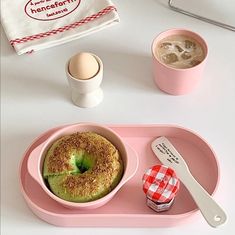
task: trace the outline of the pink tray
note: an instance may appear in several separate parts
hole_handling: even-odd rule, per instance
[[[191,131],[177,126],[161,125],[140,125],[130,126],[118,125],[120,126],[108,125],[122,137],[122,139],[138,152],[140,164],[136,175],[126,184],[123,187],[109,203],[97,209],[91,210],[73,210],[65,208],[47,196],[37,183],[32,178],[27,171],[27,161],[30,152],[52,134],[56,130],[60,127],[48,131],[35,140],[25,153],[20,168],[20,182],[23,195],[28,205],[31,209],[38,217],[47,222],[58,226],[101,227],[168,227],[178,225],[192,218],[198,210],[197,207],[186,188],[181,184],[180,190],[172,207],[169,211],[161,213],[156,213],[145,205],[145,196],[142,190],[142,176],[147,168],[160,162],[152,152],[150,145],[154,138],[164,135],[169,138],[183,156],[187,163],[193,175],[206,190],[211,194],[216,190],[219,178],[219,172],[218,165],[215,154],[208,144],[199,136]]]

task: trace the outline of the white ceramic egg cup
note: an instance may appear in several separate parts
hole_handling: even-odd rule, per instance
[[[66,73],[69,84],[71,91],[71,95],[73,103],[78,106],[84,108],[88,108],[96,106],[103,100],[103,92],[101,88],[100,87],[103,77],[103,64],[101,60],[97,55],[91,54],[97,61],[99,65],[99,69],[96,75],[89,79],[83,80],[74,78],[69,72],[69,60],[66,65]]]

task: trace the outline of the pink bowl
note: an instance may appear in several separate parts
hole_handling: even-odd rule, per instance
[[[138,158],[136,152],[132,148],[125,144],[117,134],[109,128],[101,125],[90,123],[80,123],[66,126],[52,134],[49,138],[33,150],[30,155],[27,164],[28,171],[31,176],[35,179],[46,193],[53,199],[64,206],[68,208],[75,209],[94,209],[99,207],[107,203],[127,181],[131,179],[135,174],[137,170],[138,166]],[[99,199],[89,202],[82,203],[70,202],[62,199],[58,197],[49,190],[44,181],[42,174],[43,165],[44,161],[45,154],[48,149],[54,141],[63,136],[77,132],[82,132],[85,131],[90,131],[95,132],[101,135],[106,138],[114,144],[120,152],[124,163],[124,173],[122,178],[118,185],[107,195]]]

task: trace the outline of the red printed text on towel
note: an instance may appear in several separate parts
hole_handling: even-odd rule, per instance
[[[29,0],[25,6],[25,13],[31,18],[32,18],[36,20],[46,21],[53,20],[63,17],[71,13],[75,10],[76,10],[79,5],[81,1],[82,0]]]

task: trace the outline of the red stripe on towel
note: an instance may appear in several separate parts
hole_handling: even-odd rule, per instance
[[[76,28],[84,24],[92,21],[102,16],[111,12],[112,11],[117,11],[117,9],[113,6],[108,6],[97,13],[87,17],[81,20],[65,26],[46,32],[33,35],[24,37],[22,38],[17,38],[13,40],[10,40],[10,44],[14,47],[15,44],[25,43],[26,42],[35,40],[50,36],[63,32],[67,31],[71,29]]]

